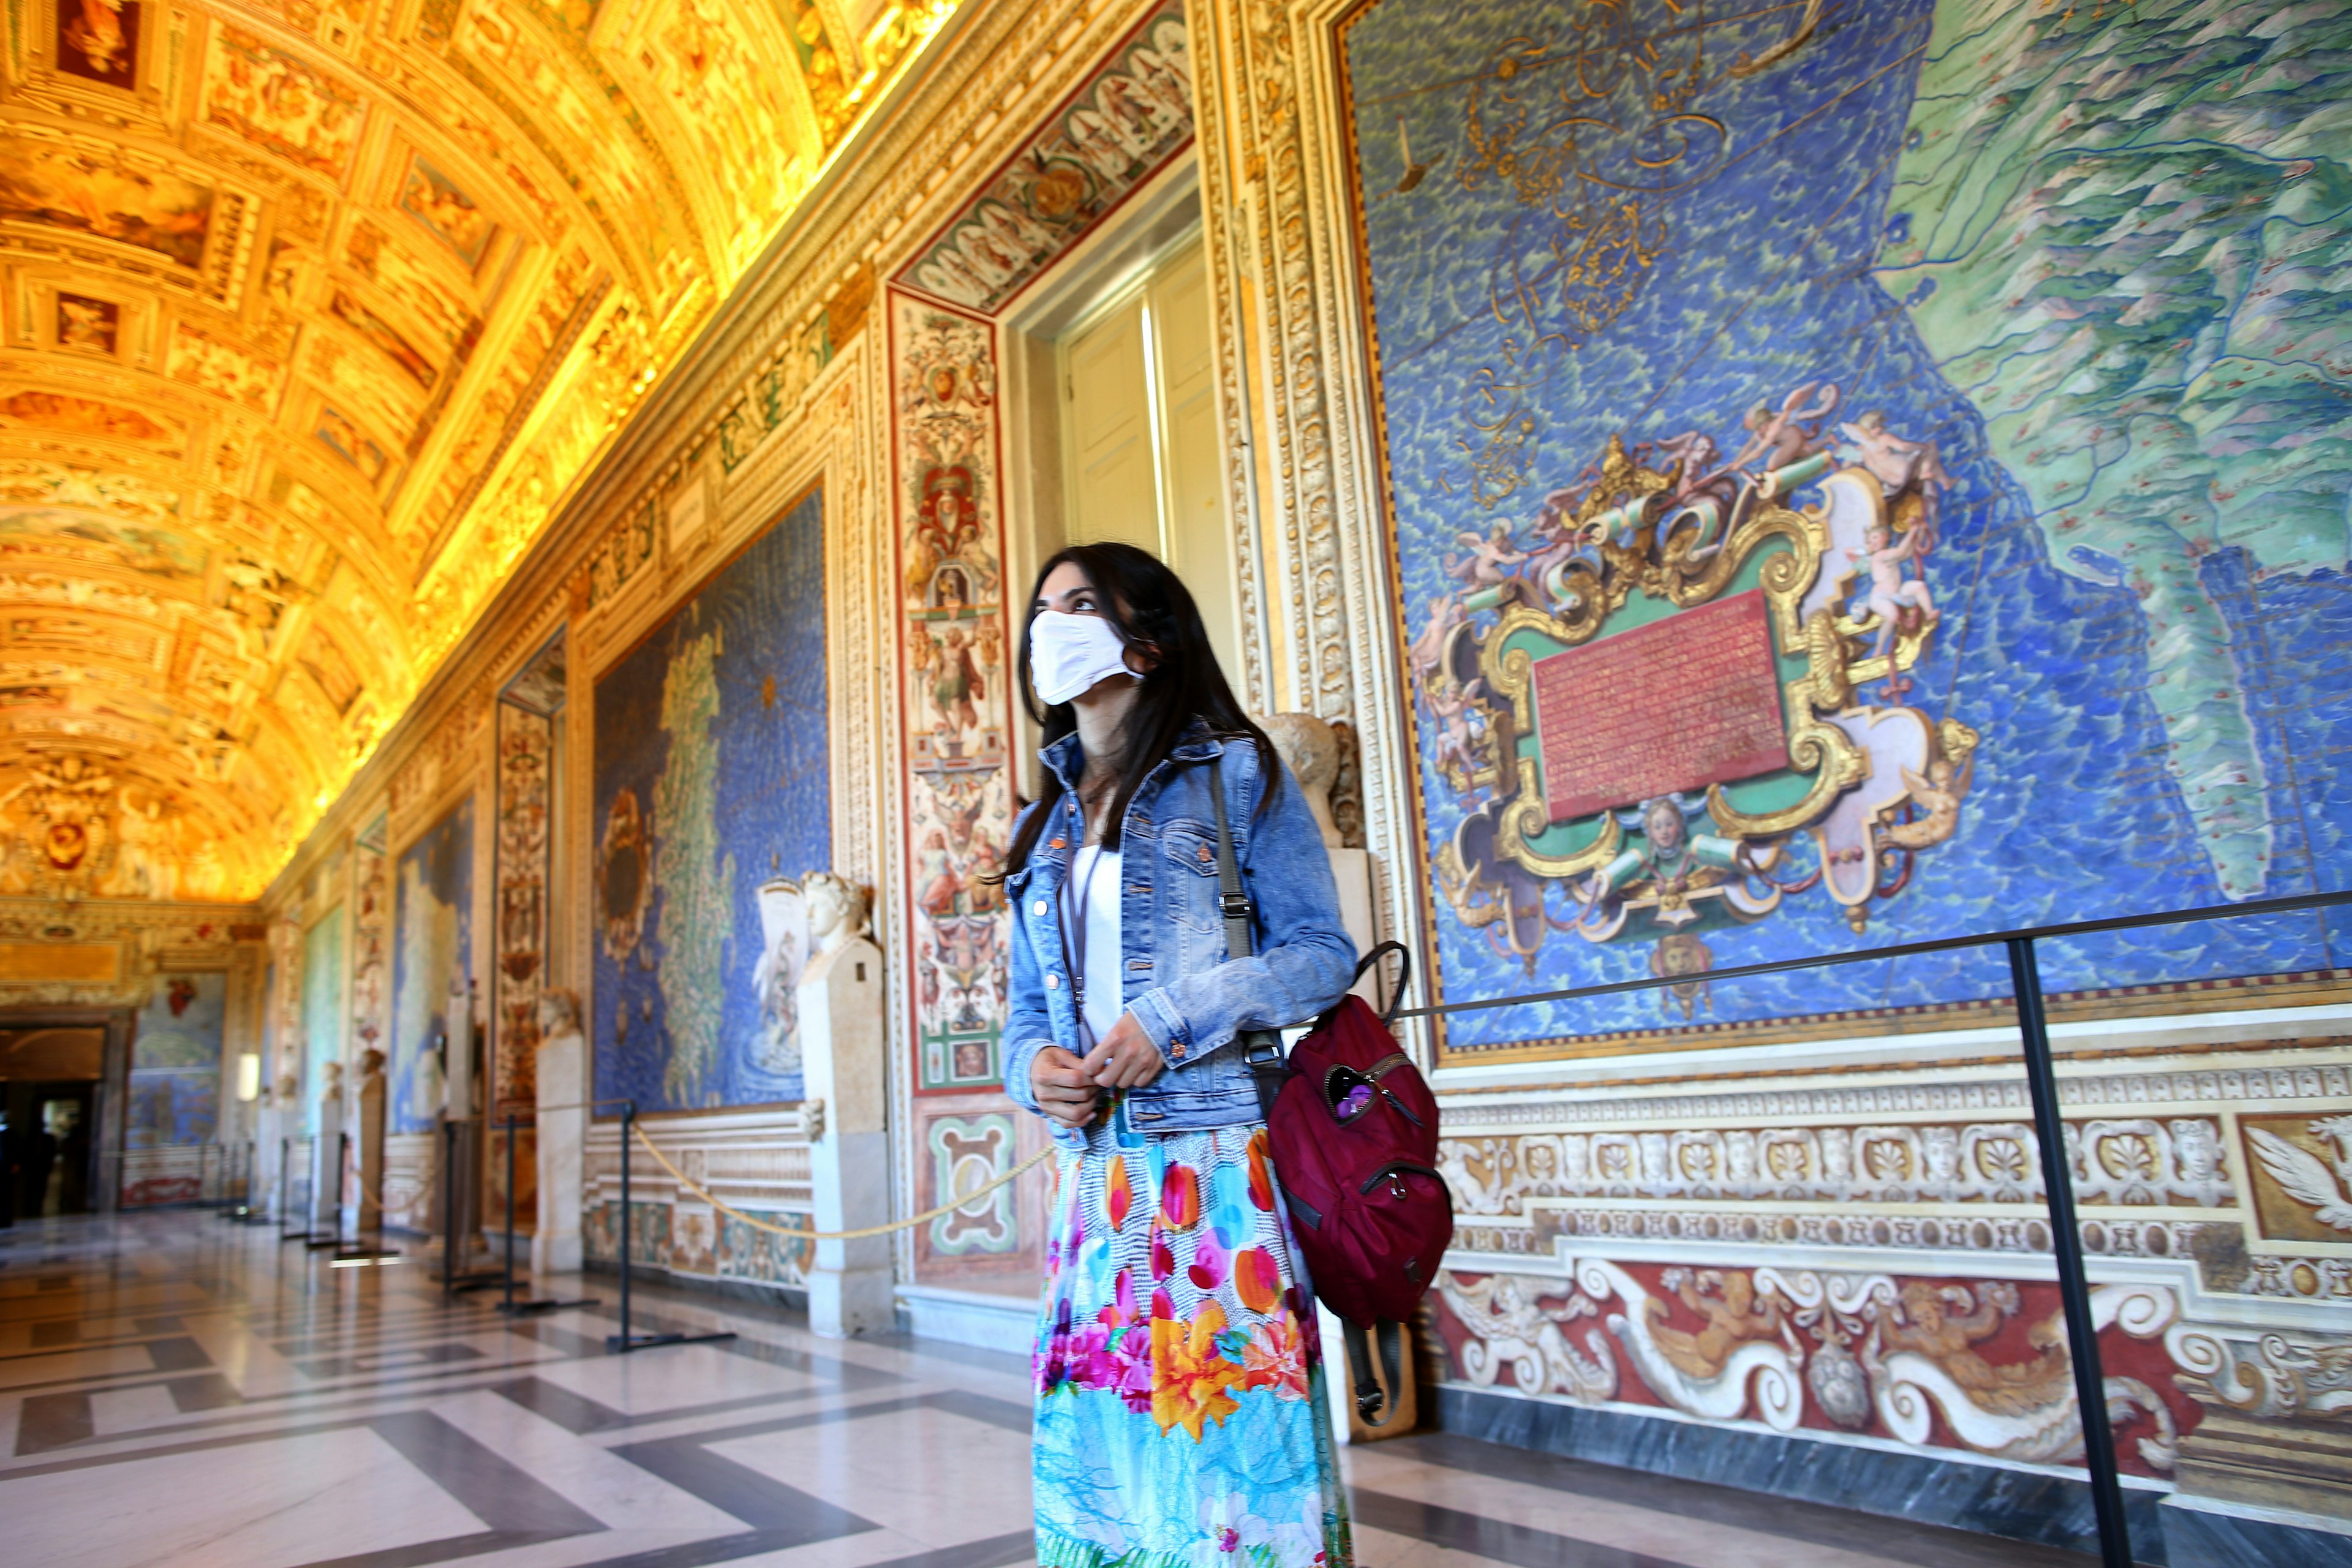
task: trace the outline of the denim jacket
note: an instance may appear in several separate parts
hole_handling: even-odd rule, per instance
[[[1237,1049],[1227,1049],[1240,1030],[1301,1024],[1339,1001],[1352,979],[1355,953],[1340,917],[1328,852],[1304,794],[1285,769],[1278,795],[1263,818],[1256,810],[1267,783],[1253,743],[1220,740],[1198,724],[1131,797],[1120,827],[1122,1001],[1163,1058],[1163,1071],[1150,1086],[1127,1092],[1128,1113],[1139,1131],[1191,1131],[1246,1123],[1260,1116],[1254,1082]],[[1049,1043],[1075,1051],[1078,1036],[1058,904],[1075,847],[1083,842],[1074,785],[1084,763],[1076,733],[1048,746],[1041,759],[1062,781],[1065,790],[1025,865],[1007,879],[1006,892],[1013,914],[1009,1015],[1003,1034],[1006,1089],[1016,1103],[1042,1115],[1029,1079],[1034,1056]],[[1227,960],[1209,761],[1218,756],[1235,858],[1255,909],[1255,957]],[[1069,1147],[1084,1146],[1085,1133],[1055,1125],[1055,1136]]]

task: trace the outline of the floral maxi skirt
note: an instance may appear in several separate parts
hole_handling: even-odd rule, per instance
[[[1063,1152],[1034,1364],[1037,1401],[1033,1457],[1038,1563],[1048,1568],[1349,1568],[1349,1529],[1330,1435],[1314,1307],[1295,1260],[1261,1125],[1150,1135],[1132,1131],[1121,1106],[1091,1125],[1084,1152]]]

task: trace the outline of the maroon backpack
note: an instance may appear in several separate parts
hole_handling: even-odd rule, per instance
[[[1360,1415],[1375,1426],[1382,1397],[1369,1362],[1367,1339],[1376,1339],[1393,1389],[1404,1374],[1402,1323],[1411,1318],[1433,1279],[1454,1232],[1450,1190],[1436,1167],[1439,1114],[1433,1092],[1371,1007],[1351,993],[1322,1016],[1285,1058],[1277,1035],[1247,1030],[1238,1042],[1254,1074],[1267,1130],[1269,1154],[1316,1296],[1356,1330],[1345,1335]],[[1212,791],[1218,820],[1221,898],[1230,958],[1251,954],[1250,905],[1234,856],[1213,760]],[[1392,1017],[1409,975],[1409,957],[1401,942],[1376,945],[1358,964],[1357,977],[1391,951],[1402,960]]]

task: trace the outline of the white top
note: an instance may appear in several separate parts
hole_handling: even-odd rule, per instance
[[[1124,1011],[1122,982],[1120,855],[1095,846],[1081,847],[1074,860],[1072,880],[1065,893],[1067,904],[1066,921],[1074,921],[1082,904],[1084,911],[1083,974],[1084,1019],[1096,1043],[1109,1033]]]

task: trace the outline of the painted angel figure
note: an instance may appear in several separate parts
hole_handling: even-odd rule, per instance
[[[1898,770],[1912,799],[1925,815],[1914,822],[1889,824],[1880,831],[1886,843],[1898,848],[1919,849],[1947,841],[1957,828],[1960,806],[1970,787],[1975,758],[1971,757],[1957,769],[1949,760],[1940,757],[1929,763],[1925,775],[1905,765]]]

